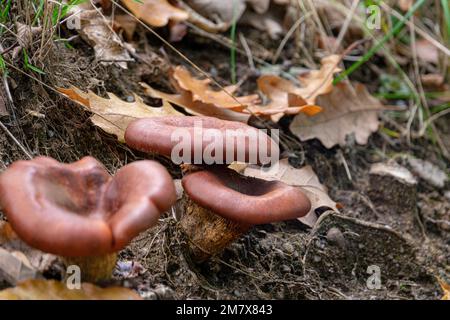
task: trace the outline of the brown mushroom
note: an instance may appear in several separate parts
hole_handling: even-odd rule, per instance
[[[31,246],[46,252],[62,256],[68,265],[75,264],[81,268],[83,281],[96,281],[110,277],[116,261],[116,252],[124,247],[141,232],[155,225],[161,213],[169,209],[176,199],[175,188],[170,175],[161,164],[151,161],[138,161],[123,167],[112,178],[100,162],[91,157],[86,157],[79,161],[71,164],[63,164],[51,158],[40,157],[30,161],[19,161],[12,164],[0,177],[0,205],[18,236]]]
[[[182,181],[185,192],[183,202],[184,214],[179,223],[189,239],[191,256],[195,262],[201,262],[222,250],[253,225],[298,218],[307,214],[311,205],[309,200],[300,189],[275,181],[271,182],[242,176],[232,170],[227,169],[227,165],[235,161],[257,164],[272,164],[272,160],[278,161],[279,149],[273,140],[262,131],[244,124],[207,117],[160,117],[149,119],[142,119],[132,122],[126,130],[125,139],[128,145],[141,151],[156,153],[173,158],[173,153],[177,146],[178,133],[187,136],[189,143],[182,151],[182,157],[190,160],[183,163],[202,165],[198,167],[188,165],[183,167],[186,174]],[[215,161],[207,161],[196,153],[200,152],[202,157],[205,151],[211,152]],[[211,139],[215,136],[206,130],[215,130],[219,139]],[[202,127],[202,132],[195,131]],[[229,141],[230,137],[237,139]]]
[[[184,154],[185,149],[180,151],[180,157],[192,159],[183,163],[200,164],[230,164],[235,161],[256,164],[267,164],[272,161],[272,157],[278,157],[279,152],[278,145],[267,135],[263,131],[239,122],[228,121],[210,117],[198,117],[170,116],[165,117],[146,118],[137,120],[128,125],[125,135],[126,143],[133,148],[145,152],[151,152],[173,158],[172,152],[179,146],[178,134],[184,134],[183,138],[188,138],[188,144],[187,149],[190,154]],[[206,151],[214,161],[209,161],[203,157]],[[217,136],[213,137],[215,132]]]
[[[195,262],[201,262],[220,252],[249,229],[253,225],[263,224],[299,218],[305,215],[309,212],[311,205],[309,200],[300,189],[277,181],[269,181],[243,176],[232,170],[220,166],[218,167],[210,167],[206,170],[192,172],[183,177],[182,182],[186,194],[184,198],[186,211],[181,221],[181,227],[189,238],[191,255]]]

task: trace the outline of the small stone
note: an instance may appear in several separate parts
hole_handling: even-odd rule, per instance
[[[295,249],[293,245],[291,243],[287,242],[286,241],[283,245],[283,249],[288,253],[290,254],[294,253]]]
[[[157,296],[159,299],[160,300],[169,300],[174,298],[174,291],[170,288],[166,286],[162,285],[158,285],[154,291]]]
[[[282,265],[281,267],[281,271],[285,273],[289,273],[291,272],[291,268],[290,267],[286,265]]]
[[[447,190],[444,194],[444,196],[448,199],[446,200],[450,201],[450,189],[448,192]]]
[[[443,188],[448,180],[447,174],[437,166],[428,161],[423,160],[412,157],[408,157],[408,162],[411,167],[413,172],[422,179],[426,181],[433,186],[437,188]]]
[[[333,227],[329,229],[326,236],[327,240],[331,243],[339,246],[340,248],[345,249],[346,247],[346,240],[344,236],[341,231],[337,228],[335,227]]]

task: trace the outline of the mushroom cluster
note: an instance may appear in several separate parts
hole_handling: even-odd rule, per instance
[[[190,256],[194,262],[202,262],[219,253],[244,233],[253,225],[270,223],[302,217],[310,211],[311,203],[300,189],[280,182],[246,177],[227,167],[235,161],[258,164],[268,164],[261,156],[259,147],[263,146],[269,157],[273,151],[278,154],[277,146],[270,137],[257,129],[244,124],[207,117],[161,117],[149,119],[139,119],[129,125],[125,134],[126,143],[133,148],[145,152],[151,152],[169,157],[173,156],[173,151],[177,144],[173,134],[182,128],[189,139],[188,149],[183,151],[191,159],[199,160],[195,152],[202,154],[207,150],[213,156],[215,163],[204,161],[196,162],[194,167],[191,163],[185,163],[182,184],[185,191],[183,201],[184,214],[181,219],[180,224],[188,239]],[[212,134],[204,131],[197,138],[195,124],[221,134]],[[240,143],[223,141],[230,131],[234,137],[241,135]],[[255,145],[250,143],[250,136],[257,137]]]
[[[76,265],[80,267],[83,280],[93,282],[110,278],[116,262],[116,253],[123,248],[136,236],[157,223],[161,213],[169,209],[176,200],[175,186],[170,175],[162,165],[153,161],[138,161],[122,167],[113,178],[98,161],[91,157],[86,157],[79,161],[71,164],[63,164],[51,158],[39,157],[29,161],[17,161],[0,175],[0,206],[7,217],[18,236],[29,245],[43,251],[61,256],[67,265]]]

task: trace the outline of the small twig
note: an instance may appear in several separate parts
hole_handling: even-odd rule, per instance
[[[251,69],[254,70],[256,69],[254,61],[252,52],[246,40],[245,36],[241,33],[239,33],[239,35],[240,41],[246,53],[248,59],[248,63]]]
[[[347,177],[348,177],[349,181],[353,181],[351,173],[349,169],[349,167],[345,158],[342,152],[343,151],[339,149],[337,154],[340,159],[341,162],[345,169]]]
[[[311,16],[311,13],[308,13],[296,21],[287,33],[281,42],[272,60],[272,62],[274,65],[280,56],[284,48],[288,41],[294,33],[302,24],[305,20]]]
[[[351,7],[350,11],[338,36],[335,44],[332,49],[332,53],[335,53],[341,45],[342,42],[345,36],[352,21],[360,0],[354,0]]]
[[[5,131],[5,132],[14,142],[21,150],[30,160],[34,158],[33,157],[26,149],[17,139],[1,121],[0,122],[0,128]]]

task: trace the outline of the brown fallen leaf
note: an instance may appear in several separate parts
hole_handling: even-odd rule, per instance
[[[147,24],[151,26],[158,27],[162,27],[167,25],[171,21],[178,21],[178,22],[187,20],[189,18],[189,14],[183,10],[172,5],[166,0],[142,0],[138,1],[134,0],[122,0],[122,2],[129,11],[139,19]]]
[[[437,48],[429,41],[425,39],[422,39],[415,42],[415,46],[417,53],[418,58],[424,62],[429,63],[437,64],[439,60],[439,53]]]
[[[122,68],[127,69],[127,62],[134,61],[118,36],[111,27],[111,21],[94,9],[95,10],[89,10],[81,11],[78,16],[79,16],[81,24],[81,29],[78,31],[81,37],[94,48],[96,59],[106,65],[114,63]]]
[[[171,81],[177,91],[177,94],[169,94],[156,90],[145,84],[141,84],[145,89],[146,94],[154,98],[158,98],[164,100],[182,107],[191,114],[196,115],[202,115],[215,117],[226,120],[230,120],[246,122],[250,116],[246,110],[248,106],[259,102],[259,95],[252,95],[232,98],[238,87],[236,86],[229,86],[224,88],[227,92],[223,90],[213,90],[210,85],[212,80],[206,79],[201,80],[194,78],[190,72],[182,66],[174,67],[171,73]]]
[[[132,16],[128,14],[117,14],[115,15],[114,16],[114,29],[123,30],[125,36],[128,41],[131,41],[136,30],[138,21]]]
[[[85,283],[81,284],[81,289],[70,289],[63,283],[52,280],[28,280],[13,288],[0,291],[0,300],[141,300],[140,296],[132,290],[120,287],[101,288],[89,283]]]
[[[144,83],[140,83],[143,87],[146,94],[147,95],[154,98],[161,99],[167,103],[174,104],[183,108],[187,112],[192,115],[202,116],[209,116],[214,117],[225,120],[244,122],[245,123],[249,120],[250,116],[249,114],[242,113],[227,109],[215,107],[214,105],[210,105],[202,103],[198,101],[194,102],[190,98],[189,96],[185,96],[180,94],[169,94],[156,90]]]
[[[285,114],[293,114],[304,113],[310,116],[320,113],[321,109],[316,103],[317,96],[328,93],[333,90],[333,75],[342,70],[337,66],[341,60],[341,55],[332,55],[322,59],[320,69],[312,71],[298,78],[303,87],[299,87],[290,81],[274,75],[264,75],[258,79],[258,86],[261,92],[268,97],[271,101],[268,105],[262,106],[258,106],[254,105],[249,108],[252,113],[258,115],[270,115],[273,121],[277,121]]]
[[[223,90],[214,90],[210,87],[211,81],[210,79],[197,79],[185,68],[181,66],[175,67],[171,76],[173,80],[173,84],[182,95],[189,95],[193,102],[198,101],[207,104],[211,104],[217,107],[239,111],[241,111],[245,109],[247,105],[260,101],[258,95],[252,95],[234,98],[231,95],[235,93],[238,88],[236,85],[225,87],[226,92]]]
[[[398,0],[398,5],[400,9],[404,12],[407,12],[412,6],[414,2],[414,0]]]
[[[431,91],[444,91],[447,89],[445,83],[445,79],[443,75],[439,74],[435,74],[431,73],[433,74],[426,74],[420,75],[420,78],[423,86],[427,89]]]
[[[317,176],[310,165],[299,169],[292,167],[287,159],[280,160],[278,168],[274,167],[273,170],[266,172],[261,170],[261,168],[256,166],[247,166],[243,172],[244,175],[268,180],[275,180],[283,182],[287,184],[301,188],[311,201],[312,205],[311,211],[305,216],[299,219],[303,224],[313,227],[318,217],[316,210],[320,208],[329,208],[330,210],[339,211],[336,203],[328,195],[326,187],[321,184]]]
[[[173,116],[182,115],[169,104],[165,103],[162,107],[152,107],[145,104],[140,96],[134,95],[135,102],[126,102],[111,93],[108,93],[109,99],[103,98],[90,91],[86,93],[73,86],[69,88],[58,88],[58,91],[64,94],[72,100],[83,106],[88,110],[95,114],[90,118],[94,124],[110,134],[116,135],[119,141],[124,142],[124,133],[129,123],[135,119],[162,116]]]
[[[365,86],[361,84],[357,84],[353,87],[347,82],[341,82],[329,93],[318,97],[317,104],[323,108],[323,111],[315,117],[307,117],[301,114],[296,116],[290,126],[291,132],[303,141],[318,138],[326,148],[331,148],[338,144],[344,147],[348,135],[354,134],[357,143],[363,145],[367,143],[370,135],[374,132],[378,130],[379,123],[378,116],[378,111],[383,110],[384,106],[379,101],[368,92]]]

